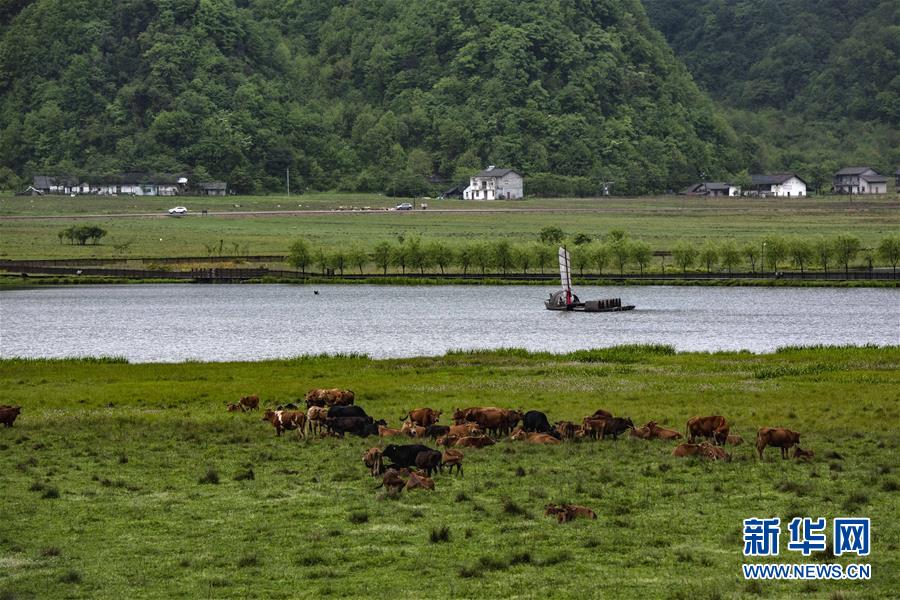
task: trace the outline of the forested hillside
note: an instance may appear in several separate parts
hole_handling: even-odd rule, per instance
[[[817,167],[828,173],[835,164],[863,163],[877,165],[891,173],[900,159],[898,131],[900,124],[900,4],[894,0],[643,0],[652,24],[661,31],[702,88],[729,110],[730,120],[744,140],[749,140],[751,161],[760,167],[785,167],[810,172]]]
[[[723,177],[742,169],[742,148],[733,131],[649,23],[639,0],[560,1],[523,0],[307,0],[21,0],[3,5],[0,31],[0,162],[22,177],[41,172],[194,171],[199,178],[224,178],[239,192],[280,188],[288,166],[299,188],[415,192],[431,174],[454,181],[487,164],[517,167],[539,182],[542,172],[570,177],[566,185],[577,191],[595,191],[601,181],[614,180],[616,192],[641,193],[676,187],[703,174]]]

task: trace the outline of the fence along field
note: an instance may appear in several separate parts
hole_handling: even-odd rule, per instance
[[[353,356],[245,363],[128,364],[117,360],[0,361],[0,380],[7,403],[25,407],[14,428],[0,428],[0,445],[8,467],[0,473],[5,505],[0,527],[0,590],[4,597],[199,597],[282,597],[348,595],[357,597],[636,596],[679,598],[830,595],[886,597],[898,586],[900,528],[897,523],[900,347],[790,349],[766,356],[742,353],[676,354],[666,347],[624,347],[559,356],[512,351],[452,353],[444,357],[379,361]],[[599,408],[680,430],[691,415],[723,414],[749,443],[732,449],[732,463],[712,463],[670,456],[674,443],[628,439],[536,446],[506,440],[483,450],[466,450],[464,476],[437,475],[435,492],[404,492],[396,501],[383,496],[360,459],[364,449],[397,439],[360,438],[299,440],[291,431],[279,439],[258,412],[227,413],[224,404],[258,393],[261,408],[295,400],[313,387],[349,387],[368,413],[398,427],[401,415],[421,405],[448,411],[461,406],[486,405],[543,410],[552,420],[577,420]],[[873,578],[870,582],[745,583],[741,577],[741,520],[750,516],[869,516],[874,525]],[[759,426],[785,426],[802,433],[802,445],[817,453],[811,464],[780,460],[774,450],[760,463],[751,442]],[[563,524],[542,515],[545,504],[565,502],[591,507],[599,518]]]

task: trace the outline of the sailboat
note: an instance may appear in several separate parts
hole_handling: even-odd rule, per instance
[[[572,292],[570,261],[570,256],[565,247],[560,247],[558,255],[562,290],[550,294],[550,298],[544,301],[547,310],[566,311],[603,312],[616,312],[633,310],[635,305],[622,305],[620,298],[613,298],[581,302],[578,297]]]

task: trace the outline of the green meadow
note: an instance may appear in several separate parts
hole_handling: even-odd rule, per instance
[[[399,360],[372,360],[362,356],[312,357],[249,363],[130,364],[116,359],[0,361],[3,403],[24,406],[14,428],[0,428],[2,515],[0,519],[0,598],[411,598],[889,598],[900,588],[900,347],[785,349],[765,356],[746,353],[676,353],[666,346],[633,346],[556,355],[507,350]],[[578,420],[598,408],[679,429],[691,415],[723,414],[749,443],[731,448],[732,462],[714,463],[671,457],[673,443],[625,438],[538,447],[506,440],[483,450],[465,450],[464,476],[437,475],[435,492],[404,492],[398,499],[387,498],[359,460],[364,449],[389,442],[380,438],[300,439],[292,432],[279,439],[259,413],[226,414],[224,404],[256,392],[265,407],[296,400],[312,387],[349,387],[367,412],[396,426],[407,410],[426,405],[443,411],[445,424],[453,407],[487,405],[544,410],[553,420]],[[785,525],[778,562],[870,563],[871,581],[746,582],[741,575],[743,518],[870,516],[873,524],[873,549],[868,559],[787,552]],[[759,426],[785,426],[801,432],[802,446],[817,453],[811,464],[782,461],[773,449],[759,462],[751,445]],[[545,503],[571,502],[591,507],[599,518],[561,525],[542,514]]]
[[[174,256],[208,256],[211,247],[221,248],[224,255],[255,255],[286,254],[291,243],[301,237],[315,246],[331,249],[359,246],[370,249],[383,240],[395,242],[399,236],[452,244],[503,239],[515,243],[537,241],[539,229],[552,224],[571,236],[581,233],[598,238],[615,229],[627,232],[631,238],[643,240],[654,250],[669,250],[681,238],[699,245],[706,241],[760,242],[764,236],[833,237],[844,233],[858,236],[864,248],[874,248],[882,238],[900,231],[900,201],[896,195],[851,201],[841,198],[774,199],[657,197],[581,199],[544,199],[483,203],[429,200],[429,210],[369,212],[340,211],[338,207],[390,207],[400,200],[373,195],[314,194],[288,198],[283,196],[208,198],[58,198],[5,197],[0,200],[0,217],[28,217],[14,220],[0,219],[0,259],[169,257]],[[73,224],[102,226],[109,233],[100,244],[80,246],[60,243],[59,231]],[[193,213],[185,218],[110,217],[122,213],[164,213],[168,207],[184,203]],[[277,214],[251,216],[236,214],[245,211],[282,211]],[[462,209],[505,209],[520,209],[516,212],[474,212]],[[232,214],[199,216],[201,209]],[[53,219],[31,218],[40,215],[64,215]],[[90,219],[70,218],[86,214],[99,215]],[[326,214],[313,210],[335,210]],[[439,212],[443,207],[454,212]]]

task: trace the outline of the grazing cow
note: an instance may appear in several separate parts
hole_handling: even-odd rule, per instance
[[[385,437],[406,436],[406,433],[399,429],[386,427],[384,426],[378,426],[378,435],[381,437]]]
[[[448,473],[452,475],[454,466],[456,466],[458,475],[462,475],[462,470],[463,453],[460,451],[452,449],[447,449],[442,453],[441,472],[445,466],[448,467]]]
[[[378,427],[380,423],[373,422],[372,417],[348,417],[326,418],[325,426],[332,432],[342,438],[346,432],[362,437],[366,437],[370,435],[378,435]]]
[[[648,424],[642,427],[638,427],[632,428],[629,432],[630,437],[647,440],[652,438],[652,432]]]
[[[554,426],[555,431],[560,435],[561,439],[570,440],[575,438],[577,427],[572,421],[558,421]]]
[[[442,457],[442,453],[431,449],[417,453],[415,460],[415,466],[419,469],[424,471],[427,477],[431,477],[432,473],[440,469]]]
[[[811,462],[815,457],[814,451],[810,450],[803,449],[798,445],[794,447],[793,458],[800,461]]]
[[[244,397],[240,398],[239,403],[243,408],[246,411],[254,410],[258,409],[259,399],[257,395],[251,395]]]
[[[657,425],[655,421],[649,421],[646,426],[651,431],[651,438],[656,439],[670,440],[681,439],[682,435],[678,432],[674,430],[660,427]]]
[[[317,396],[310,396],[313,392],[319,390],[315,390],[308,392],[305,399],[307,408],[318,407],[326,408],[326,404],[324,398]]]
[[[600,435],[606,426],[607,420],[605,419],[596,419],[589,417],[585,417],[582,426],[585,436],[595,439]]]
[[[353,417],[360,417],[367,418],[368,416],[362,407],[358,406],[349,406],[333,405],[328,408],[327,414],[328,418]]]
[[[414,472],[410,472],[405,488],[408,491],[416,489],[423,489],[432,491],[435,489],[434,482],[431,478],[419,474]]]
[[[343,390],[334,388],[332,389],[314,389],[309,391],[305,397],[307,403],[307,407],[314,405],[321,406],[332,406],[334,405],[347,406],[354,404],[355,394],[350,390]]]
[[[244,412],[244,408],[241,404],[229,403],[226,406],[227,413],[228,412]]]
[[[7,427],[12,427],[14,423],[21,411],[21,406],[4,405],[0,407],[0,423]]]
[[[564,523],[573,520],[577,518],[596,519],[596,515],[593,510],[583,506],[570,504],[557,505],[549,504],[545,506],[545,516],[557,515],[558,523]]]
[[[726,439],[726,443],[730,445],[735,445],[735,446],[743,444],[744,440],[739,434],[729,434]]]
[[[800,433],[784,428],[759,428],[757,436],[757,442],[756,446],[760,460],[763,458],[763,452],[766,446],[780,447],[783,460],[787,458],[789,448],[800,443]]]
[[[425,433],[425,437],[436,438],[442,436],[448,435],[450,432],[450,426],[432,425],[427,427]]]
[[[418,426],[426,428],[437,423],[441,415],[441,411],[436,411],[430,408],[418,408],[409,412],[401,418],[401,421],[409,419],[408,420]]]
[[[609,412],[602,409],[598,409],[588,418],[597,419],[609,419],[613,418],[613,414]]]
[[[463,437],[457,440],[455,444],[456,447],[463,447],[482,448],[497,443],[489,437],[475,437],[469,436],[467,437]]]
[[[383,456],[391,460],[396,465],[400,467],[411,467],[415,466],[416,460],[416,456],[421,452],[431,451],[433,449],[421,444],[411,444],[403,445],[389,444],[382,452]]]
[[[300,437],[305,437],[306,414],[301,411],[278,411],[266,410],[262,419],[269,422],[274,426],[277,436],[281,436],[283,431],[296,429]]]
[[[552,429],[546,416],[543,412],[531,410],[525,413],[522,419],[523,427],[526,432],[547,433],[553,430]]]
[[[307,413],[307,422],[310,433],[320,433],[324,429],[328,414],[324,407],[314,406],[308,408]]]
[[[729,434],[729,425],[724,417],[720,415],[714,415],[703,417],[695,416],[688,420],[686,426],[686,433],[689,442],[693,443],[697,437],[712,438],[715,444],[723,445]]]
[[[384,469],[381,450],[374,446],[365,452],[362,457],[363,461],[367,468],[369,468],[372,476],[377,476],[383,473]]]
[[[473,410],[466,415],[467,420],[477,423],[479,427],[494,435],[496,435],[505,428],[509,419],[509,411],[505,409],[490,407],[492,408],[478,408]]]
[[[601,439],[605,439],[606,435],[612,435],[615,441],[619,437],[617,436],[628,430],[634,428],[634,424],[630,418],[615,417],[610,419],[605,420],[604,425],[600,432]]]

